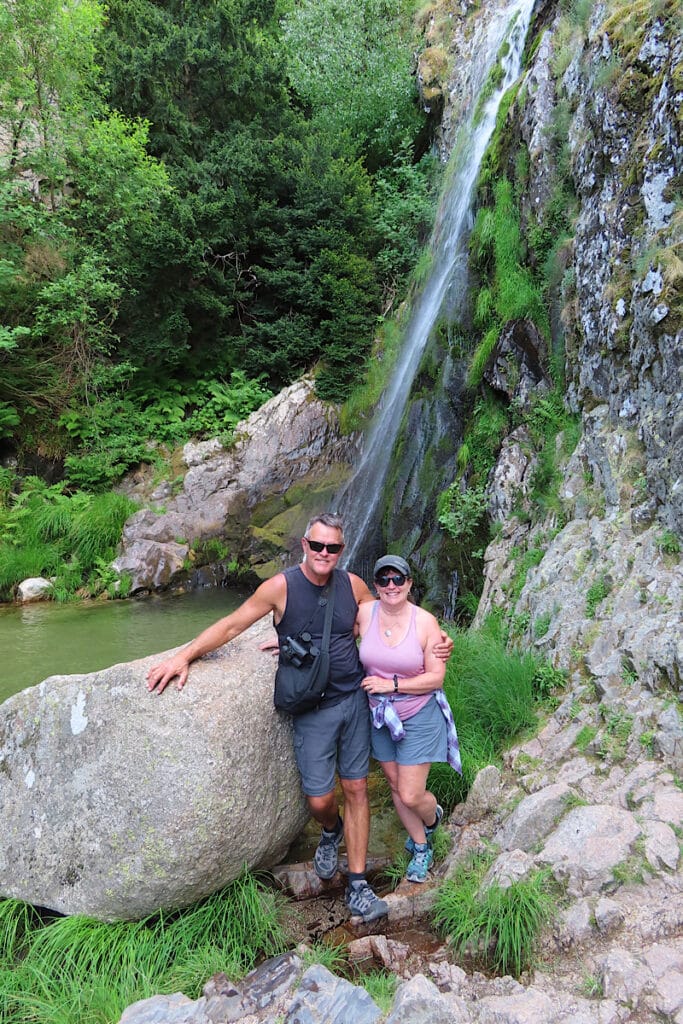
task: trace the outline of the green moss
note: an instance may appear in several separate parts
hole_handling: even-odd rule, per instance
[[[586,614],[587,618],[594,618],[599,604],[608,596],[612,588],[611,580],[605,575],[603,575],[591,584],[586,593]]]
[[[628,67],[623,75],[616,80],[615,89],[620,103],[630,112],[642,115],[649,111],[653,95],[657,87],[657,81],[636,68]]]

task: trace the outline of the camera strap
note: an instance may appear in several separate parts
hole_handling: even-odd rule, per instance
[[[323,632],[321,644],[321,653],[328,654],[331,632],[334,603],[334,590],[335,574],[336,570],[333,570],[332,575],[327,588],[327,597],[321,596],[318,604],[322,604],[324,600],[326,604]]]
[[[318,600],[318,606],[305,625],[298,629],[296,634],[299,638],[304,632],[308,631],[318,612],[318,608],[325,606],[325,614],[321,646],[321,651],[327,651],[329,643],[331,632],[332,617],[334,605],[334,588],[336,568],[335,568],[328,583],[323,590]]]

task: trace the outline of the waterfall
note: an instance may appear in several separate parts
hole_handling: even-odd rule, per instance
[[[520,73],[521,58],[534,0],[514,0],[509,5],[494,14],[480,40],[474,44],[471,57],[473,78],[468,115],[459,130],[447,173],[447,183],[443,191],[430,244],[433,257],[430,275],[414,306],[399,358],[370,428],[360,460],[352,475],[337,496],[336,507],[344,517],[347,537],[345,565],[367,577],[367,566],[359,564],[360,552],[372,552],[368,534],[377,530],[375,518],[409,393],[432,329],[444,305],[452,311],[463,303],[467,282],[468,240],[472,225],[472,200],[480,165],[494,128],[499,104],[504,94]],[[498,61],[503,71],[501,85],[484,105],[477,102]]]

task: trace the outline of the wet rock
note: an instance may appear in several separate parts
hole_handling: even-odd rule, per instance
[[[548,390],[550,381],[547,371],[547,346],[545,340],[533,322],[529,320],[514,320],[506,325],[497,341],[488,366],[483,377],[493,389],[506,395],[509,401],[523,409],[529,408],[531,397]]]
[[[323,966],[315,965],[307,970],[303,975],[295,996],[287,1011],[287,1019],[293,1022],[298,1020],[312,1024],[324,1024],[331,1020],[353,1020],[355,1024],[373,1024],[382,1017],[382,1013],[369,995],[366,990],[347,981],[336,977]]]
[[[121,549],[113,565],[119,573],[131,575],[133,592],[154,590],[181,584],[188,576],[188,558],[195,570],[201,566],[202,545],[217,538],[227,551],[226,565],[231,559],[263,579],[292,561],[300,553],[300,538],[310,515],[325,509],[349,470],[356,451],[356,437],[341,436],[336,407],[315,398],[312,378],[304,378],[282,391],[235,428],[235,445],[228,451],[216,440],[187,444],[183,450],[184,478],[181,492],[154,502],[150,494],[137,495],[156,505],[133,514],[124,527]],[[229,570],[222,568],[223,579]]]

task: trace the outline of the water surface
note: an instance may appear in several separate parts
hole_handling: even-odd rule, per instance
[[[187,642],[212,623],[238,606],[251,592],[222,588],[213,588],[185,593],[119,601],[66,603],[43,602],[20,606],[0,606],[0,701],[25,688],[38,683],[50,675],[87,673],[163,651]]]

